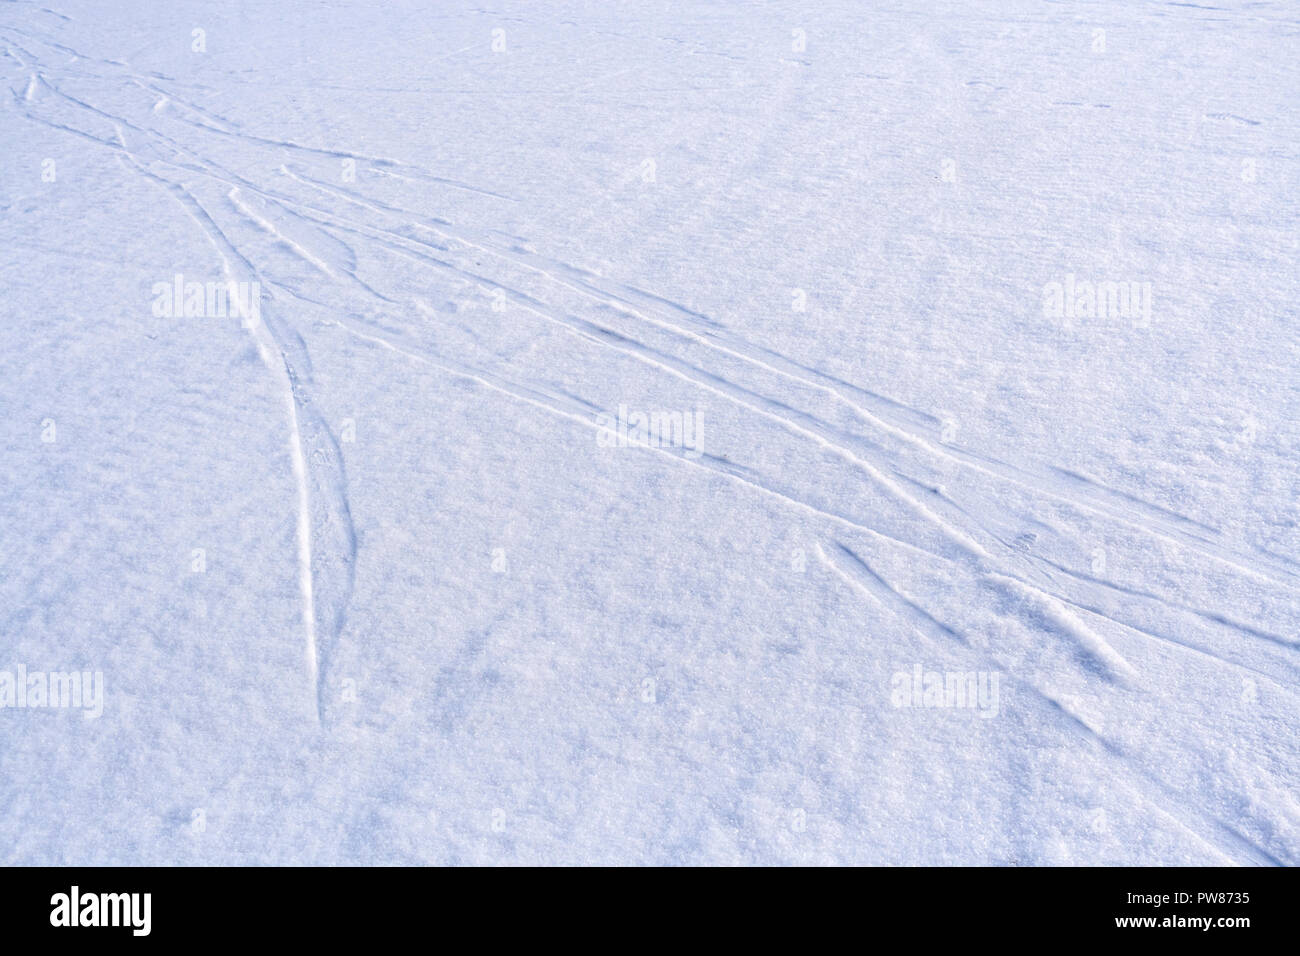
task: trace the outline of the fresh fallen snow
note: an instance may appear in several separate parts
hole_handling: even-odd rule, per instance
[[[7,863],[1300,863],[1300,469],[1297,203],[1300,18],[1290,2],[535,3],[138,3],[43,0],[0,5],[0,138],[0,705],[0,859]],[[243,316],[185,285],[233,283]],[[52,707],[72,671],[88,674],[82,706]],[[931,686],[964,674],[977,694],[964,707]]]

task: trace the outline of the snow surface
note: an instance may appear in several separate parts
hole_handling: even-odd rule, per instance
[[[0,249],[0,672],[102,672],[104,713],[11,704],[0,710],[0,861],[7,863],[629,863],[1300,864],[1300,468],[1297,218],[1300,10],[1294,2],[499,2],[8,2],[0,6]],[[184,281],[259,283],[258,320],[168,312],[157,292]],[[1061,316],[1044,303],[1068,282],[1136,283],[1151,311]],[[937,708],[899,691],[916,672],[997,679],[997,699]],[[682,412],[700,440],[645,448],[608,440],[622,413]]]

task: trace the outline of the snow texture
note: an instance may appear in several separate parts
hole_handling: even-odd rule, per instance
[[[1191,3],[1054,0],[743,2],[167,2],[5,0],[0,23],[0,861],[12,864],[1300,864],[1300,271],[1297,267],[1300,9],[1282,0]]]

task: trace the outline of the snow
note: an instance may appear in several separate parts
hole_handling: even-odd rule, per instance
[[[1300,864],[1300,469],[1297,203],[1300,22],[1292,3],[979,0],[875,3],[291,2],[228,4],[10,0],[0,7],[0,249],[0,862],[92,864]],[[84,674],[103,708],[55,706],[55,672]],[[217,308],[229,282],[257,306]],[[19,705],[18,673],[46,690]]]

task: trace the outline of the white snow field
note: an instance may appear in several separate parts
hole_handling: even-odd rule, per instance
[[[12,864],[1300,864],[1300,216],[1300,6],[1283,0],[667,2],[265,0],[227,3],[6,0],[0,17],[0,861]]]

